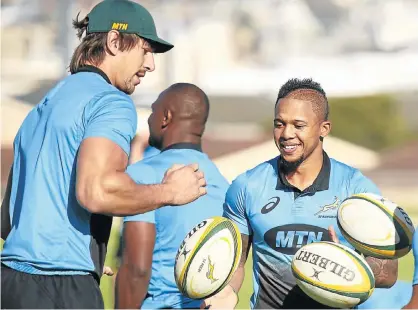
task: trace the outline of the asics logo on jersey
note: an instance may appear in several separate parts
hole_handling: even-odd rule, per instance
[[[279,226],[271,229],[265,233],[264,238],[266,244],[276,251],[285,254],[290,255],[294,255],[301,247],[305,245],[313,242],[326,241],[331,241],[327,230],[321,227],[311,225],[303,224],[290,224],[288,225]]]
[[[261,212],[262,214],[266,214],[275,209],[277,205],[278,205],[280,201],[280,197],[274,197],[270,198],[268,203],[262,207]]]
[[[321,218],[334,218],[337,216],[335,215],[320,215],[318,214],[324,213],[331,210],[335,210],[339,207],[340,203],[340,201],[338,197],[336,195],[334,198],[334,202],[330,204],[325,205],[320,207],[320,210],[313,215],[320,217]]]
[[[208,258],[208,271],[206,272],[206,276],[211,282],[212,283],[216,282],[217,281],[219,280],[217,279],[215,279],[213,274],[214,270],[214,264],[212,264],[210,257],[209,255]]]

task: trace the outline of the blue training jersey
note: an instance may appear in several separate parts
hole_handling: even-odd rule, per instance
[[[358,309],[400,309],[406,305],[409,302],[412,295],[412,286],[410,282],[398,280],[391,288],[375,288],[371,296],[365,302],[361,304],[356,307]]]
[[[154,156],[160,153],[160,152],[161,151],[156,148],[151,146],[147,146],[144,151],[143,158],[143,159]]]
[[[143,303],[142,308],[154,309],[159,308],[199,308],[202,301],[189,299],[180,293],[175,283],[174,274],[175,257],[183,239],[192,228],[203,220],[213,216],[221,216],[223,212],[223,204],[229,184],[211,160],[194,145],[188,144],[176,144],[166,149],[159,154],[143,160],[128,167],[127,172],[137,183],[148,184],[161,183],[166,170],[174,164],[185,164],[198,163],[200,170],[204,172],[207,185],[207,194],[187,205],[178,207],[165,207],[143,214],[125,217],[124,221],[141,221],[155,224],[156,230],[156,239],[153,253],[152,272],[147,296]]]
[[[112,86],[106,75],[96,68],[88,67],[75,74],[68,76],[54,87],[28,115],[22,124],[14,141],[14,154],[12,186],[9,211],[10,215],[11,231],[6,240],[1,255],[1,262],[9,267],[22,272],[47,275],[65,274],[85,274],[92,273],[98,280],[101,276],[112,222],[111,217],[91,213],[79,205],[75,195],[76,165],[77,152],[83,140],[90,137],[102,137],[110,140],[118,145],[129,155],[131,141],[137,129],[137,116],[135,107],[130,97]]]
[[[417,285],[418,283],[418,225],[414,233],[412,247],[414,259],[414,272],[413,281],[413,285]]]
[[[359,171],[342,163],[328,157],[324,151],[324,159],[322,169],[313,184],[303,191],[297,189],[290,185],[278,167],[279,156],[263,163],[239,176],[234,180],[227,193],[224,209],[224,216],[234,221],[238,226],[242,234],[251,236],[252,240],[253,268],[253,277],[254,293],[251,298],[251,308],[312,308],[321,306],[302,292],[295,282],[291,269],[291,263],[293,256],[302,246],[313,242],[324,241],[331,241],[327,230],[330,225],[334,226],[341,243],[352,248],[342,236],[337,226],[336,216],[338,207],[343,200],[353,194],[367,192],[381,194],[376,186]]]

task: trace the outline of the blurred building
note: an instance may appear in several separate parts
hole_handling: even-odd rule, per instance
[[[415,101],[418,85],[418,2],[413,0],[141,0],[140,3],[150,9],[155,18],[159,34],[176,45],[171,52],[155,56],[157,69],[147,77],[132,97],[139,109],[147,108],[164,88],[175,82],[194,82],[208,93],[212,105],[205,143],[207,151],[212,158],[221,158],[248,149],[258,153],[264,152],[263,147],[271,146],[271,136],[260,128],[259,123],[270,117],[278,88],[290,77],[311,77],[319,81],[330,96],[353,96],[383,92],[402,93],[403,109],[410,126],[417,126],[416,118],[417,106]],[[78,42],[70,22],[80,13],[81,19],[99,0],[2,0],[1,5],[1,37],[2,170],[3,183],[11,163],[11,142],[19,125],[27,113],[59,79],[68,74],[68,66],[71,55]],[[359,155],[353,151],[360,149],[335,139],[334,149],[350,162],[359,164],[379,184],[404,197],[417,183],[418,168],[413,166],[418,156],[418,150],[409,145],[378,154],[362,149],[369,157]],[[265,155],[272,156],[276,150],[270,149]],[[404,158],[392,163],[390,158]],[[402,157],[401,150],[411,156]],[[358,163],[357,158],[363,158],[363,163]],[[148,126],[142,122],[139,127]]]

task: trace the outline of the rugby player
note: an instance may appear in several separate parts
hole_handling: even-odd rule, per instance
[[[5,196],[2,205],[2,237],[5,241],[1,257],[1,303],[3,308],[103,308],[103,299],[99,287],[113,215],[126,216],[145,212],[167,205],[181,205],[192,201],[205,194],[204,177],[197,164],[169,169],[159,185],[137,185],[125,172],[130,152],[130,143],[136,131],[137,119],[136,109],[130,96],[146,74],[155,70],[153,53],[165,53],[174,46],[158,37],[152,16],[144,7],[132,1],[124,0],[109,0],[101,2],[90,11],[86,18],[73,21],[79,37],[86,34],[72,56],[69,75],[52,88],[28,115],[21,126],[14,141],[14,159]]]
[[[161,150],[160,154],[145,159],[135,164],[128,166],[127,173],[139,184],[153,184],[161,181],[167,168],[177,162],[186,165],[196,161],[204,173],[207,181],[207,194],[193,202],[181,208],[171,208],[167,207],[141,214],[124,218],[124,242],[122,264],[117,276],[116,303],[116,308],[147,308],[152,309],[167,308],[199,308],[201,301],[189,299],[181,294],[178,289],[174,277],[174,268],[177,251],[188,232],[196,225],[205,219],[214,216],[222,216],[224,198],[229,185],[215,165],[202,150],[201,141],[209,111],[209,100],[205,93],[194,84],[180,83],[173,85],[159,95],[157,100],[152,106],[152,113],[149,118],[150,137],[149,144]]]
[[[328,118],[329,110],[326,94],[320,85],[310,79],[291,79],[281,87],[275,106],[274,129],[274,139],[280,155],[259,165],[237,177],[228,190],[224,207],[224,216],[235,222],[241,231],[243,243],[242,259],[236,273],[223,291],[205,300],[200,307],[223,308],[234,308],[238,300],[237,295],[244,278],[244,266],[252,246],[254,293],[251,298],[251,308],[322,308],[326,307],[309,298],[296,284],[290,266],[294,254],[302,246],[312,242],[331,240],[331,234],[327,229],[336,225],[337,209],[341,201],[352,194],[367,192],[380,194],[375,185],[358,170],[329,157],[323,148],[323,141],[331,130],[331,123]],[[398,264],[397,260],[383,260],[367,257],[376,279],[376,287],[391,287],[396,281]],[[343,244],[348,245],[337,229],[337,235]],[[318,272],[323,267],[317,266]]]

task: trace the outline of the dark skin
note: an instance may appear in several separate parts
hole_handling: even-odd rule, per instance
[[[208,108],[201,90],[191,84],[175,84],[160,94],[157,100],[152,106],[152,113],[148,120],[150,131],[150,145],[162,150],[171,145],[179,143],[192,143],[200,145],[207,118]],[[116,308],[132,309],[141,307],[147,292],[151,274],[152,260],[156,236],[155,224],[144,222],[126,222],[124,228],[124,248],[121,266],[118,273],[116,283]]]
[[[317,177],[322,167],[323,161],[323,144],[321,137],[325,138],[331,131],[331,122],[325,119],[324,109],[318,108],[323,97],[314,91],[306,90],[292,92],[286,97],[279,100],[275,107],[274,130],[274,139],[286,168],[285,172],[288,182],[302,191],[311,185]],[[238,301],[236,292],[240,289],[244,279],[244,267],[251,244],[251,237],[242,234],[242,251],[241,264],[232,278],[228,286],[221,292],[205,300],[202,304],[202,308],[209,305],[213,308],[233,309]],[[370,266],[375,276],[375,286],[379,288],[390,288],[396,282],[398,270],[398,260],[388,260],[366,257],[366,260]],[[333,227],[329,227],[330,235],[334,242],[339,242]]]

